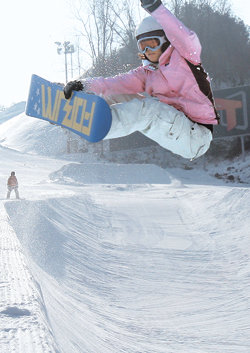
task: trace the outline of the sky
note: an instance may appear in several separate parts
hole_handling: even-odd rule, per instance
[[[64,57],[57,54],[57,50],[56,41],[62,42],[69,40],[72,44],[76,44],[76,28],[77,22],[72,13],[69,0],[18,0],[6,1],[1,1],[0,8],[0,28],[1,40],[0,73],[1,82],[0,89],[0,106],[9,106],[17,102],[28,99],[27,98],[31,74],[35,73],[54,82],[65,82]],[[243,20],[246,24],[250,25],[250,0],[231,0],[232,6],[232,11]],[[74,77],[78,76],[76,53],[73,56],[73,65],[75,66]],[[69,72],[69,80],[71,77],[71,72]],[[90,60],[86,58],[86,63]]]

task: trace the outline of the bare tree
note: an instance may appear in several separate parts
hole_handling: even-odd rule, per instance
[[[176,16],[179,17],[180,12],[182,7],[186,1],[187,0],[168,0],[167,3],[167,5]]]
[[[74,0],[72,6],[74,15],[80,24],[80,34],[84,41],[83,49],[84,53],[88,55],[91,61],[92,67],[100,67],[105,65],[105,60],[118,48],[126,45],[134,40],[135,24],[135,15],[134,17],[135,8],[134,4],[135,0],[124,0],[118,3],[113,0]],[[104,72],[99,72],[100,74]]]
[[[230,0],[180,0],[166,0],[165,2],[167,5],[177,17],[179,16],[181,12],[181,8],[185,5],[192,3],[195,7],[206,6],[208,6],[212,8],[222,14],[229,13],[231,10],[231,4]]]
[[[231,14],[231,4],[229,0],[219,0],[221,1],[216,1],[214,5],[214,7],[219,13],[224,15],[225,14]]]
[[[135,21],[134,10],[134,6],[133,1],[129,0],[125,0],[117,7],[113,7],[113,11],[117,19],[116,24],[114,27],[114,31],[116,35],[120,40],[120,44],[126,45],[128,41],[132,39],[134,40],[134,34],[136,26]]]
[[[113,28],[115,21],[115,19],[112,13],[112,0],[93,0],[91,1],[79,0],[77,4],[73,7],[76,19],[80,22],[81,26],[80,33],[85,42],[84,48],[85,46],[84,52],[90,56],[93,65],[95,65],[98,60],[101,57],[105,58],[107,54],[110,50],[110,44],[113,38]],[[86,43],[88,47],[86,49]]]

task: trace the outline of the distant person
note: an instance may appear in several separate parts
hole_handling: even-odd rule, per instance
[[[7,199],[10,199],[10,195],[13,190],[14,190],[16,195],[16,199],[17,199],[21,198],[19,197],[18,184],[17,177],[16,179],[15,173],[16,172],[12,171],[10,177],[8,178],[7,185],[8,190],[7,195]]]

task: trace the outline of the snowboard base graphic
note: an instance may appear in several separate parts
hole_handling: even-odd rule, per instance
[[[97,142],[102,140],[107,134],[111,126],[112,119],[111,114],[111,110],[105,100],[98,96],[91,94],[84,93],[83,91],[73,91],[72,96],[68,101],[64,98],[63,87],[59,84],[53,83],[42,78],[36,75],[32,75],[29,93],[25,111],[26,115],[48,121],[54,124],[64,127],[77,134],[89,142]]]

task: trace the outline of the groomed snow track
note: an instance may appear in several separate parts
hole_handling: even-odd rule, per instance
[[[0,265],[0,272],[1,274],[0,285],[0,349],[1,353],[11,352],[16,353],[54,353],[59,352],[54,341],[46,311],[41,293],[39,289],[39,285],[31,274],[22,251],[22,247],[14,231],[10,225],[7,214],[2,204],[0,204],[0,254],[1,258]]]
[[[238,219],[246,218],[250,194],[249,189],[214,187],[205,188],[200,186],[174,188],[170,185],[86,185],[79,196],[4,203],[9,219],[1,215],[1,235],[2,249],[11,247],[12,260],[6,259],[5,263],[16,263],[24,269],[17,274],[7,267],[2,270],[12,277],[0,281],[8,281],[10,286],[1,302],[5,319],[10,321],[10,330],[2,329],[1,353],[9,340],[13,346],[13,352],[107,353],[250,353],[250,324],[249,320],[250,300],[249,278],[250,274],[249,255],[250,244],[249,227]],[[24,336],[21,324],[22,320],[30,320],[30,331]],[[36,329],[35,338],[42,337],[42,341],[36,348],[32,333]],[[21,320],[17,325],[12,324],[16,319]]]

